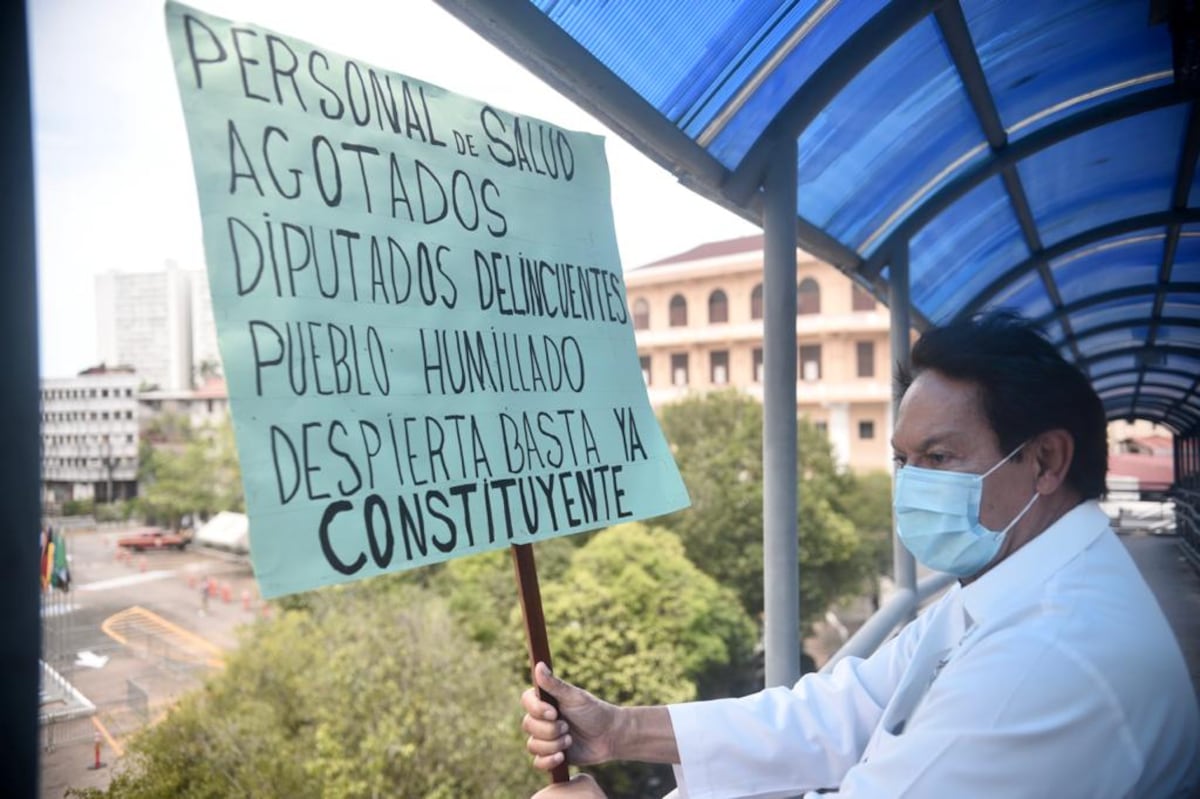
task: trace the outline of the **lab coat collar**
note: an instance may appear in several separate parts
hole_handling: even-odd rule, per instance
[[[1022,598],[1028,591],[1039,590],[1050,577],[1086,548],[1109,528],[1109,519],[1095,500],[1087,500],[1074,507],[1040,534],[1010,555],[973,583],[961,589],[961,600],[971,622],[977,624],[1001,611],[1009,604]]]

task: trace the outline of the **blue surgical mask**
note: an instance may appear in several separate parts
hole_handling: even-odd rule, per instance
[[[979,572],[996,557],[1006,535],[1033,505],[1039,496],[1036,491],[1027,504],[1002,531],[992,531],[980,523],[980,510],[983,480],[1007,462],[1021,450],[1024,443],[982,475],[905,466],[898,471],[895,482],[893,508],[900,539],[917,560],[929,568],[965,578]]]

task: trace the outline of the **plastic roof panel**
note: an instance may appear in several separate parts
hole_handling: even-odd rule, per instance
[[[1152,370],[1147,372],[1147,382],[1152,381],[1159,384],[1168,385],[1184,390],[1190,390],[1195,383],[1195,377],[1184,374],[1159,370]]]
[[[1195,346],[1200,350],[1200,319],[1193,320],[1195,326],[1191,326],[1164,324],[1158,328],[1158,335],[1164,340],[1168,340],[1177,345],[1181,344]]]
[[[1180,235],[1175,254],[1172,278],[1177,281],[1185,283],[1189,282],[1193,283],[1200,282],[1200,232],[1186,229]]]
[[[1200,377],[1200,352],[1192,356],[1176,353],[1171,353],[1167,355],[1165,365],[1168,368],[1185,373],[1189,373],[1196,377]]]
[[[1177,170],[1179,145],[1183,137],[1185,108],[1171,107],[1104,125],[1075,140],[1068,140],[1034,155],[1022,162],[1018,168],[1045,244],[1052,244],[1075,234],[1122,218],[1164,210],[1170,207],[1171,193]]]
[[[854,249],[862,248],[867,237],[884,223],[892,209],[923,186],[945,180],[946,167],[971,151],[981,158],[985,139],[970,107],[961,82],[934,23],[928,19],[911,30],[888,49],[841,92],[799,137],[799,212]]]
[[[670,0],[437,0],[703,195],[754,221],[763,220],[766,176],[796,149],[798,243],[886,297],[892,259],[907,252],[914,319],[920,326],[1003,306],[1033,317],[1066,356],[1081,364],[1100,387],[1123,391],[1119,415],[1144,416],[1200,433],[1200,398],[1188,376],[1200,374],[1200,337],[1190,321],[1200,317],[1200,183],[1195,179],[1200,137],[1197,82],[1175,74],[1173,46],[1166,24],[1150,25],[1147,0],[807,0],[704,0],[690,4]],[[1183,399],[1164,405],[1164,392]]]
[[[1129,382],[1129,377],[1124,373],[1117,373],[1098,378],[1093,378],[1092,383],[1098,393],[1102,393],[1109,389],[1118,386],[1127,385]]]
[[[672,121],[685,125],[698,118],[706,123],[713,115],[703,113],[708,104],[725,102],[738,90],[743,68],[756,66],[787,37],[789,31],[816,3],[801,3],[784,12],[771,0],[745,0],[715,4],[628,3],[639,11],[631,16],[619,4],[596,0],[587,1],[539,0],[534,5]]]
[[[712,139],[710,149],[714,156],[729,168],[735,167],[783,106],[824,60],[846,42],[847,38],[884,5],[878,0],[865,0],[861,2],[838,2],[834,0],[825,0],[818,4],[804,2],[803,7],[813,6],[782,51],[775,54],[781,63],[762,83],[761,88],[748,98],[731,119]],[[693,125],[686,132],[703,141],[703,134]],[[765,58],[750,63],[756,70],[761,68]],[[703,4],[679,3],[686,8]]]
[[[1046,291],[1045,285],[1039,273],[1035,272],[1028,272],[1012,282],[989,302],[985,310],[1004,310],[1013,311],[1033,319],[1037,319],[1053,311],[1052,301]]]
[[[1089,0],[965,0],[962,5],[1003,125],[1013,139],[1032,133],[1068,113],[1075,113],[1097,103],[1131,91],[1169,83],[1172,75],[1170,40],[1164,26],[1147,26],[1148,9],[1144,3],[1099,3]]]
[[[1068,304],[1085,298],[1098,291],[1108,291],[1128,286],[1132,283],[1155,283],[1164,253],[1165,233],[1152,233],[1144,235],[1127,236],[1105,241],[1052,261],[1051,269],[1064,303]]]
[[[974,189],[918,233],[912,240],[910,258],[911,299],[929,319],[938,323],[951,318],[964,301],[973,296],[997,277],[1005,267],[1028,257],[1030,252],[1017,226],[1016,218],[1000,180],[995,178]]]
[[[1194,316],[1200,314],[1200,293],[1192,293],[1188,294],[1168,292],[1165,299],[1163,309],[1164,314],[1169,316],[1190,315]]]

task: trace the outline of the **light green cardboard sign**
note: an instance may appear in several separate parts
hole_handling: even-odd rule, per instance
[[[275,596],[670,512],[688,504],[686,492],[645,394],[619,265],[603,139],[513,114],[256,26],[231,22],[172,2],[166,5],[167,27],[192,149],[214,312],[228,384],[250,520],[252,561],[264,596]]]

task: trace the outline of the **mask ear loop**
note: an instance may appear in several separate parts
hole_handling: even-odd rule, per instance
[[[1019,445],[1006,456],[979,477],[982,480],[1008,462],[1027,445],[1028,441],[1024,441]]]
[[[1006,535],[1024,516],[1032,507],[1041,495],[1036,490],[1033,495],[1024,507],[1004,529],[1000,534],[1002,536]]]

